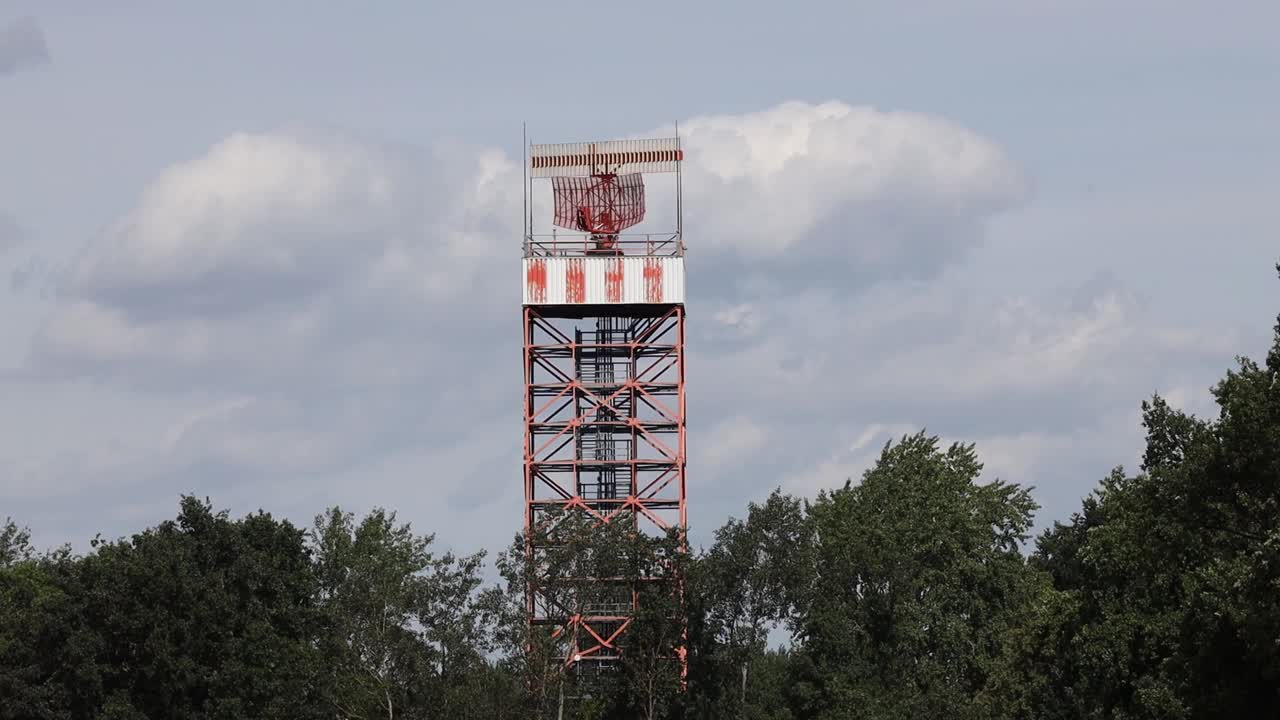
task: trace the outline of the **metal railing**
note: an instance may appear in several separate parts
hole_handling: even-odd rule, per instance
[[[680,233],[624,233],[606,236],[572,232],[555,232],[548,234],[527,235],[524,242],[524,257],[645,256],[683,256],[684,249]]]

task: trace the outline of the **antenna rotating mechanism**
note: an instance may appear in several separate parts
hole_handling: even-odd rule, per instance
[[[683,156],[678,137],[656,139],[534,145],[530,147],[529,169],[531,178],[551,178],[554,201],[553,223],[558,227],[589,234],[588,255],[625,255],[618,242],[620,232],[643,221],[645,214],[645,192],[643,173],[678,172]]]

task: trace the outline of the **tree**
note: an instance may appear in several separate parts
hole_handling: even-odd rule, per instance
[[[1220,411],[1216,420],[1201,419],[1175,409],[1158,395],[1142,405],[1147,444],[1139,474],[1129,477],[1117,468],[1069,522],[1056,525],[1040,537],[1036,562],[1053,576],[1058,613],[1042,621],[1040,631],[1052,653],[1030,647],[1022,656],[1037,661],[1021,665],[1055,681],[1023,683],[1042,690],[1024,697],[1028,711],[1048,713],[1067,702],[1082,716],[1145,718],[1264,717],[1280,713],[1280,526],[1280,320],[1265,365],[1244,358],[1212,389]]]
[[[801,501],[775,490],[763,504],[749,503],[745,520],[731,519],[716,532],[713,547],[699,560],[696,586],[706,602],[705,619],[718,662],[703,671],[716,675],[718,688],[711,689],[718,713],[744,718],[757,716],[762,711],[748,702],[749,674],[752,663],[765,657],[768,632],[782,622],[794,620],[795,600],[812,578],[811,537]],[[760,697],[762,703],[769,704],[773,698]]]
[[[314,672],[310,562],[299,530],[262,512],[236,521],[191,497],[183,497],[178,517],[121,541],[94,541],[92,554],[76,559],[64,550],[27,565],[26,587],[32,591],[23,601],[16,621],[31,623],[26,636],[35,659],[23,668],[30,685],[39,688],[40,712],[14,711],[29,717],[165,717],[169,718],[316,717],[319,707],[312,692]]]
[[[57,582],[51,568],[61,553],[38,556],[30,543],[30,532],[8,519],[0,531],[0,699],[0,720],[27,718],[33,720],[60,717],[66,704],[64,690],[55,680],[49,658],[56,646],[58,608],[67,600]]]
[[[344,717],[363,718],[427,717],[431,713],[464,718],[473,710],[467,693],[478,689],[470,684],[486,667],[483,656],[490,646],[478,587],[482,554],[456,558],[451,552],[437,557],[430,550],[434,537],[415,535],[407,524],[396,525],[395,515],[377,508],[357,524],[353,515],[334,508],[317,518],[312,534],[318,580],[317,597],[324,624],[321,645],[325,671],[325,698]]]
[[[814,688],[802,714],[818,718],[871,717],[875,718],[976,717],[982,712],[973,699],[986,685],[1006,634],[1027,612],[1031,574],[1018,549],[1029,528],[1035,505],[1026,489],[998,480],[982,484],[977,481],[981,468],[972,446],[954,445],[941,452],[935,438],[918,433],[884,449],[875,467],[867,472],[860,483],[820,494],[810,511],[815,540],[816,576],[800,605],[805,675],[797,689]]]
[[[644,720],[659,720],[672,712],[682,688],[679,660],[684,647],[684,624],[686,613],[682,580],[688,575],[688,555],[679,530],[674,529],[660,536],[629,532],[622,538],[627,555],[626,577],[630,578],[635,601],[630,624],[621,639],[621,670],[630,707]]]
[[[579,638],[593,637],[590,633],[611,635],[604,627],[588,627],[585,618],[605,611],[610,614],[624,610],[631,601],[628,574],[626,521],[603,523],[593,516],[573,510],[554,509],[545,513],[531,530],[533,543],[526,543],[526,534],[519,534],[498,565],[506,581],[508,602],[503,635],[508,641],[507,663],[519,668],[528,688],[527,705],[535,717],[590,717],[609,712],[621,699],[616,678],[610,674],[584,676],[568,658],[577,653]]]
[[[510,546],[496,557],[496,565],[504,584],[495,594],[498,604],[496,639],[502,654],[502,666],[522,682],[521,709],[526,717],[553,717],[556,707],[563,694],[564,673],[562,664],[555,659],[563,655],[563,640],[530,627],[527,588],[537,576],[538,567],[527,553],[525,535],[521,533],[516,535]]]
[[[28,529],[18,527],[12,518],[6,518],[4,525],[0,529],[0,569],[8,568],[20,562],[29,560],[35,552],[30,544],[30,533]]]
[[[675,707],[681,684],[677,651],[683,644],[684,596],[679,585],[689,559],[678,531],[652,535],[638,529],[635,516],[621,512],[603,523],[597,516],[572,510],[555,510],[544,514],[530,532],[537,533],[532,554],[521,534],[497,562],[506,583],[506,602],[502,635],[507,651],[505,662],[524,677],[528,691],[526,712],[535,717],[666,717]],[[583,665],[565,662],[575,651],[577,638],[591,637],[587,645],[599,645],[592,631],[608,640],[615,628],[604,623],[588,628],[580,618],[627,613],[631,621],[609,649],[620,657],[615,667],[597,674],[578,672]],[[526,588],[536,588],[533,599],[543,620],[533,624]]]

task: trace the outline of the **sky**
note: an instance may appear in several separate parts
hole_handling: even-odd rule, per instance
[[[670,134],[678,123],[688,154],[684,184],[688,287],[688,493],[695,541],[776,487],[806,496],[859,477],[887,441],[919,430],[976,446],[985,476],[1034,486],[1038,527],[1067,518],[1111,467],[1135,469],[1142,450],[1141,402],[1156,392],[1195,414],[1214,415],[1210,386],[1241,356],[1265,354],[1280,304],[1280,203],[1279,5],[1271,2],[1166,3],[1143,0],[992,0],[800,3],[300,3],[0,0],[0,517],[12,516],[45,546],[126,535],[175,515],[181,494],[196,494],[238,515],[262,508],[304,524],[332,504],[358,512],[382,505],[455,550],[504,547],[522,522],[519,290],[522,122],[536,143]]]

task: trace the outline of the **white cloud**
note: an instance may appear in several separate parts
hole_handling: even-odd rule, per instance
[[[361,372],[397,378],[406,363],[426,362],[422,321],[454,327],[468,323],[450,315],[493,312],[501,300],[519,298],[510,274],[498,271],[516,261],[499,259],[499,248],[518,249],[516,168],[489,151],[460,160],[455,153],[422,153],[368,144],[331,134],[283,133],[233,135],[200,157],[167,170],[144,190],[137,206],[92,244],[73,270],[65,297],[33,344],[32,365],[50,372],[123,375],[148,384],[178,376],[182,382],[274,382],[294,376],[341,375],[359,359],[375,363]],[[415,348],[407,357],[396,358],[408,345]]]
[[[518,169],[501,152],[444,147],[425,152],[376,144],[332,133],[283,131],[233,135],[201,156],[172,166],[144,189],[137,205],[94,242],[75,266],[60,302],[32,343],[29,368],[45,375],[113,378],[146,387],[205,387],[236,395],[281,392],[310,397],[317,387],[432,390],[442,379],[483,373],[504,378],[501,356],[467,350],[502,343],[507,307],[516,304]],[[748,263],[801,241],[807,231],[851,206],[875,222],[874,207],[910,200],[927,209],[968,204],[993,209],[1017,194],[1017,175],[991,143],[939,119],[830,104],[816,106],[790,103],[760,113],[688,121],[690,206],[701,204],[711,225],[698,229],[699,242]],[[731,207],[776,207],[786,217],[787,233],[764,232],[740,238],[713,222]],[[724,301],[715,319],[743,342],[759,332],[763,311],[752,303]],[[873,255],[903,238],[869,233],[858,241]],[[712,289],[732,268],[703,264],[700,286]],[[799,385],[816,366],[812,359],[791,373],[774,376]],[[817,237],[810,252],[841,257],[844,248]],[[476,398],[500,397],[514,381],[477,387]],[[778,347],[765,345],[751,352],[766,363]]]
[[[842,486],[847,480],[857,485],[864,473],[874,465],[886,442],[897,442],[904,436],[918,431],[920,427],[906,423],[873,423],[862,428],[852,435],[852,440],[841,445],[814,464],[802,465],[784,477],[780,485],[784,492],[805,497],[813,497],[819,491],[833,489]]]
[[[852,298],[831,293],[809,293],[780,299],[761,311],[759,340],[726,356],[727,365],[714,365],[706,382],[729,393],[759,367],[770,367],[769,381],[758,390],[776,404],[796,396],[797,387],[827,383],[825,391],[797,400],[805,410],[833,402],[885,404],[903,398],[928,397],[932,403],[958,405],[996,397],[1066,395],[1097,396],[1097,391],[1112,391],[1159,378],[1169,356],[1214,363],[1230,357],[1241,338],[1225,329],[1210,332],[1160,324],[1130,295],[1106,286],[1069,299],[991,298],[941,286],[898,285]]]
[[[717,423],[703,434],[697,460],[694,464],[697,471],[714,474],[726,467],[739,467],[751,459],[753,455],[764,447],[768,439],[767,430],[757,421],[746,415],[735,415]]]
[[[112,486],[127,496],[130,484],[138,482],[137,471],[153,464],[170,450],[168,435],[173,424],[185,414],[216,401],[201,393],[144,394],[122,387],[82,380],[49,382],[23,377],[0,377],[0,393],[5,399],[5,412],[0,414],[0,497],[12,502],[43,499],[53,504],[68,502],[67,498],[92,492],[97,488]]]
[[[736,303],[738,304],[725,305],[711,314],[711,319],[744,336],[753,336],[760,330],[760,322],[759,317],[750,303]]]
[[[1172,386],[1159,394],[1173,407],[1205,420],[1216,420],[1219,415],[1219,408],[1209,385],[1202,386],[1184,385]]]
[[[518,524],[519,370],[518,323],[519,169],[499,151],[447,146],[419,152],[325,132],[237,134],[161,174],[79,260],[45,324],[33,339],[25,370],[30,402],[49,396],[28,444],[0,433],[0,455],[22,470],[0,494],[45,509],[73,487],[91,488],[97,502],[122,507],[146,493],[206,492],[245,509],[276,504],[309,514],[332,502],[372,502],[422,513],[418,524],[492,545],[503,543]],[[1196,380],[1163,356],[1218,358],[1219,343],[1182,327],[1157,327],[1135,301],[1113,287],[1093,287],[1061,302],[973,295],[937,278],[981,238],[983,222],[1026,192],[1017,170],[993,142],[938,118],[844,106],[789,103],[755,114],[701,118],[680,124],[687,137],[691,306],[689,372],[691,493],[699,498],[694,521],[708,527],[773,485],[803,492],[858,476],[888,438],[917,430],[916,421],[951,437],[991,438],[994,463],[1028,475],[1117,402],[1137,402],[1152,376],[1163,386]],[[94,429],[110,425],[115,441],[92,441]]]
[[[737,493],[758,496],[781,481],[785,490],[809,494],[859,477],[875,460],[884,442],[923,429],[949,442],[974,442],[985,467],[984,475],[1036,486],[1044,522],[1064,515],[1114,464],[1132,466],[1143,437],[1137,413],[1140,402],[1159,388],[1176,388],[1214,377],[1228,363],[1240,340],[1228,331],[1205,332],[1159,323],[1138,301],[1109,282],[1094,282],[1043,298],[981,296],[946,285],[892,285],[848,297],[820,290],[752,306],[760,330],[745,340],[691,331],[690,402],[698,414],[719,417],[751,407],[750,424],[768,441],[745,475],[737,466],[698,468],[702,482],[732,483]],[[690,448],[716,442],[716,433],[698,427],[690,432]],[[744,314],[724,310],[731,320]]]
[[[253,311],[264,302],[346,290],[399,292],[420,300],[444,300],[467,286],[476,261],[492,259],[501,240],[492,231],[511,231],[515,221],[514,204],[508,204],[515,167],[487,152],[455,165],[441,163],[441,156],[370,144],[335,135],[302,131],[261,134],[237,134],[213,146],[205,156],[171,167],[146,188],[137,207],[113,226],[79,264],[69,290],[114,303],[139,305],[159,292],[185,314]]]
[[[14,218],[0,211],[0,255],[21,243],[23,239],[23,231]]]
[[[25,17],[11,22],[0,29],[0,76],[49,62],[50,57],[42,27],[35,18]]]
[[[940,449],[955,443],[973,444],[982,468],[980,483],[998,479],[1033,488],[1033,496],[1043,507],[1037,518],[1039,527],[1064,517],[1063,511],[1076,509],[1080,500],[1111,468],[1120,465],[1133,470],[1140,455],[1143,434],[1137,404],[1102,415],[1091,424],[1062,430],[1016,429],[986,434],[966,433],[962,427],[949,432],[935,432],[918,423],[871,424],[847,435],[853,439],[818,461],[799,467],[784,480],[783,490],[807,496],[841,486],[847,479],[857,484],[865,472],[874,466],[886,442],[898,443],[903,437],[925,428],[928,434],[937,436]]]
[[[423,154],[327,133],[293,131],[231,136],[200,157],[172,166],[144,190],[138,204],[91,246],[74,270],[62,303],[34,344],[34,365],[73,372],[134,368],[149,383],[175,369],[185,383],[197,372],[244,372],[276,378],[303,362],[339,362],[358,346],[388,362],[408,337],[387,345],[388,325],[368,322],[378,313],[447,323],[462,310],[491,321],[516,297],[512,271],[517,249],[518,169],[499,151],[444,148]],[[764,261],[768,281],[783,280],[792,257],[838,275],[891,272],[894,264],[936,268],[955,253],[937,243],[970,243],[974,223],[1017,198],[1021,185],[1016,172],[992,142],[930,116],[844,106],[788,103],[758,114],[697,118],[687,123],[692,246],[715,249],[733,261],[699,266],[705,289],[734,279],[736,264]],[[919,233],[882,219],[885,208],[906,213]],[[738,303],[738,330],[750,334],[752,320]],[[779,273],[767,268],[784,256]],[[830,222],[833,232],[815,232]],[[877,231],[858,233],[861,224]]]
[[[982,223],[991,215],[1019,203],[1026,194],[1026,184],[1019,170],[996,143],[944,119],[919,113],[883,111],[836,102],[813,105],[793,101],[756,113],[699,117],[680,125],[689,151],[684,183],[687,242],[694,257],[708,253],[749,263],[729,270],[749,275],[763,271],[763,282],[803,287],[823,283],[842,286],[900,275],[932,275],[980,241]],[[709,275],[708,265],[691,266]]]

